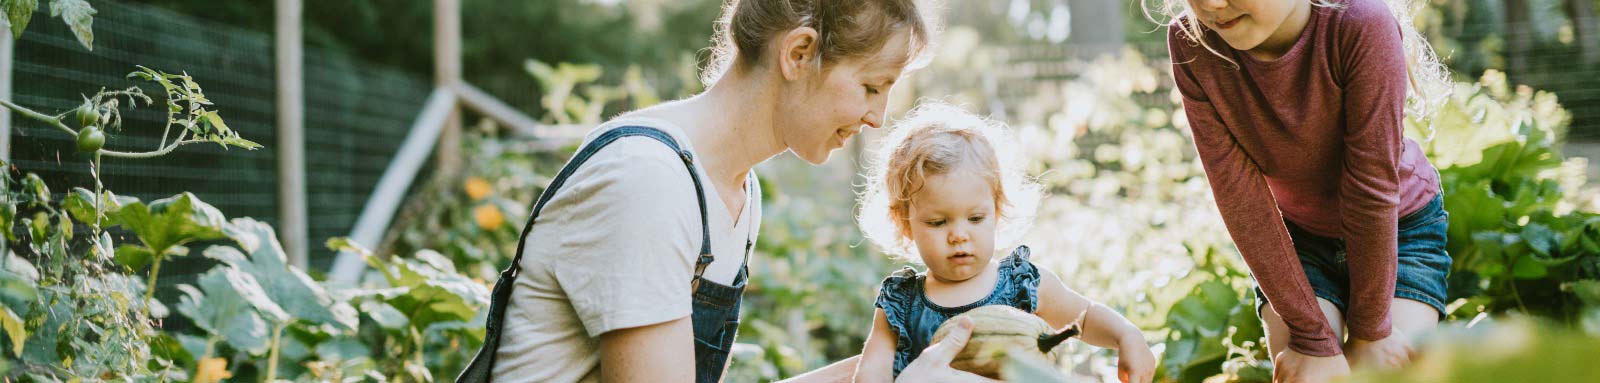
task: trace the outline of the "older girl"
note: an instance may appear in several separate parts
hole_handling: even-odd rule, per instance
[[[1445,253],[1446,212],[1442,210],[1439,175],[1416,143],[1402,135],[1408,85],[1417,91],[1415,105],[1424,106],[1445,77],[1435,58],[1411,28],[1403,4],[1388,6],[1379,0],[1169,0],[1176,17],[1171,23],[1168,41],[1176,83],[1199,154],[1226,225],[1258,285],[1258,311],[1265,322],[1277,381],[1321,381],[1347,373],[1352,363],[1391,367],[1407,363],[1413,350],[1408,336],[1431,330],[1444,313],[1446,277],[1452,259]]]

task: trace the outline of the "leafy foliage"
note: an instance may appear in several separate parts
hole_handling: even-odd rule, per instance
[[[172,142],[153,152],[129,153],[101,150],[88,156],[94,188],[73,187],[58,200],[39,176],[15,174],[12,167],[0,173],[0,221],[9,251],[0,263],[0,351],[0,372],[7,380],[26,382],[189,381],[209,383],[229,379],[273,381],[285,377],[306,382],[370,378],[388,381],[432,381],[436,371],[458,371],[464,356],[428,352],[424,349],[469,350],[482,339],[480,318],[475,317],[487,302],[487,287],[459,273],[435,252],[421,252],[420,261],[370,259],[393,278],[356,287],[330,287],[289,263],[272,227],[250,218],[227,219],[220,211],[187,192],[147,203],[112,193],[98,181],[101,156],[141,158],[163,155],[188,142],[209,142],[252,149],[258,147],[229,129],[191,78],[142,68],[134,75],[160,83],[168,94],[169,127],[181,128]],[[154,294],[163,258],[189,255],[194,244],[210,244],[202,253],[215,263],[192,283],[177,285],[176,318]],[[86,97],[80,128],[119,124],[118,100],[142,100],[142,90],[133,88]],[[71,112],[53,116],[6,104],[23,115],[71,131],[60,120]],[[116,247],[112,230],[134,238]]]

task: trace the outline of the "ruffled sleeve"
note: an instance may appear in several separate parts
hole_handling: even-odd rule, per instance
[[[1005,261],[1008,271],[1006,276],[1010,281],[1015,295],[1013,299],[1014,306],[1027,312],[1036,312],[1038,304],[1038,288],[1040,280],[1040,273],[1036,266],[1030,262],[1031,253],[1029,248],[1025,245],[1017,247]]]
[[[911,336],[908,327],[911,306],[911,302],[917,299],[917,271],[909,265],[885,278],[879,291],[875,306],[884,310],[887,323],[894,329],[897,337],[896,346],[897,354],[903,354],[912,350]],[[897,373],[899,368],[904,366],[897,366]]]

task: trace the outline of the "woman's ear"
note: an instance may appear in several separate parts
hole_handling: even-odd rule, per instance
[[[800,27],[790,30],[781,37],[777,62],[786,80],[796,80],[801,78],[805,70],[815,68],[820,46],[819,33],[811,27]]]

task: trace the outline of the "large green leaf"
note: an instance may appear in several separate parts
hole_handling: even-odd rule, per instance
[[[76,221],[87,223],[94,222],[97,199],[92,191],[79,187],[74,187],[66,196],[62,202],[62,206]],[[117,211],[124,205],[139,201],[136,197],[120,196],[116,195],[107,189],[101,194],[105,204],[104,208],[107,218]]]
[[[241,218],[231,221],[223,231],[239,245],[238,249],[228,246],[213,246],[205,250],[205,256],[220,261],[253,277],[260,285],[266,297],[275,302],[296,319],[331,325],[347,330],[356,329],[358,322],[356,311],[348,303],[334,300],[323,286],[298,269],[288,265],[285,253],[270,226],[250,218]],[[240,248],[249,254],[241,253]]]
[[[1523,240],[1535,254],[1545,257],[1551,257],[1557,243],[1557,234],[1546,225],[1538,223],[1530,223],[1524,227],[1520,234]]]
[[[207,332],[220,337],[233,347],[254,354],[259,354],[267,350],[269,333],[268,326],[244,295],[240,294],[229,280],[224,267],[218,267],[202,275],[198,281],[199,288],[188,285],[180,285],[176,287],[183,293],[177,307],[178,312],[192,319],[196,325]]]
[[[148,343],[153,356],[158,358],[181,363],[195,363],[195,356],[185,349],[180,340],[172,335],[161,333],[150,338]]]
[[[22,182],[22,191],[26,197],[30,197],[34,206],[40,206],[48,204],[51,200],[51,194],[49,189],[45,182],[36,174],[32,173],[28,173],[24,178]]]
[[[395,257],[386,262],[370,255],[366,257],[370,265],[381,272],[391,286],[406,289],[405,293],[385,300],[394,308],[407,315],[412,327],[425,330],[435,323],[471,321],[487,304],[489,292],[486,287],[456,272],[448,260],[436,252],[426,250],[417,252],[415,260]]]
[[[124,244],[117,247],[114,254],[114,259],[117,263],[127,267],[132,270],[139,270],[150,264],[154,259],[154,255],[150,249],[143,246]]]
[[[198,240],[208,240],[224,238],[223,228],[225,224],[224,217],[220,211],[189,193],[184,193],[152,202],[147,206],[142,202],[133,202],[123,206],[111,215],[113,221],[129,230],[133,231],[143,244],[157,257],[165,257],[174,246]]]
[[[4,269],[0,269],[0,304],[19,309],[18,315],[25,315],[29,314],[26,310],[30,304],[39,299],[38,281],[40,277],[39,272],[28,260],[8,251],[5,255]]]
[[[4,16],[6,22],[10,27],[13,39],[19,39],[31,19],[32,15],[38,7],[38,0],[5,0],[0,2],[4,9]]]
[[[1232,309],[1240,303],[1237,292],[1230,286],[1220,280],[1209,280],[1194,287],[1189,296],[1175,304],[1169,313],[1167,322],[1176,330],[1187,332],[1196,332],[1214,335],[1224,329]]]
[[[1171,377],[1183,377],[1185,381],[1195,381],[1215,374],[1229,351],[1223,343],[1231,317],[1235,316],[1240,310],[1251,311],[1240,298],[1238,292],[1222,280],[1210,279],[1195,286],[1186,297],[1175,303],[1168,313],[1166,323],[1173,333],[1166,343],[1167,349],[1163,356],[1162,364],[1165,375]],[[1246,337],[1259,332],[1245,331]],[[1235,340],[1243,340],[1236,335]]]
[[[63,330],[71,323],[81,320],[78,310],[75,304],[66,299],[55,299],[41,310],[37,310],[27,319],[27,323],[38,323],[38,327],[33,327],[33,332],[25,343],[22,358],[24,362],[40,365],[54,365],[61,361],[60,356],[64,348],[71,347],[69,343],[62,341],[71,341],[61,337]]]
[[[51,17],[61,17],[82,45],[92,51],[93,35],[92,27],[93,17],[97,12],[86,0],[52,0],[51,7]]]
[[[8,198],[0,204],[0,236],[4,236],[4,240],[16,242],[17,238],[13,229],[16,221],[17,208],[16,203]]]
[[[397,310],[392,306],[381,301],[371,300],[362,303],[360,306],[361,312],[365,313],[372,318],[381,327],[387,330],[395,331],[404,330],[409,323],[405,315]]]
[[[1591,280],[1581,280],[1568,283],[1567,289],[1569,289],[1586,305],[1600,309],[1600,280]]]
[[[12,346],[11,351],[13,355],[20,357],[29,334],[21,318],[8,307],[0,307],[0,328],[7,336]]]
[[[1464,174],[1478,178],[1485,178],[1502,181],[1518,177],[1531,177],[1537,175],[1539,171],[1556,167],[1561,164],[1561,157],[1557,155],[1547,146],[1535,146],[1525,142],[1512,141],[1496,145],[1485,149],[1482,162],[1469,166],[1463,169]]]

